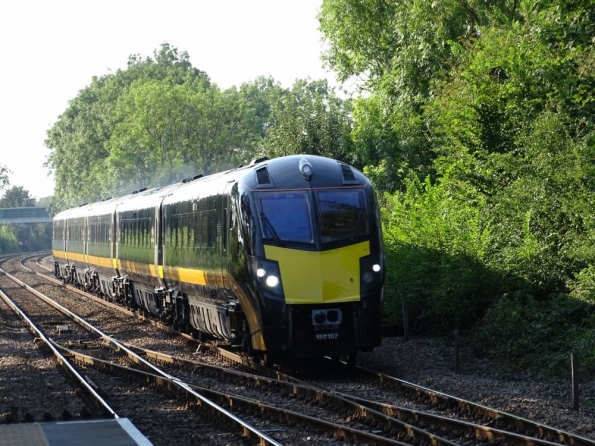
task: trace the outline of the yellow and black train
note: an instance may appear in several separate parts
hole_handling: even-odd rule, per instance
[[[382,334],[382,305],[385,268],[378,208],[374,192],[369,181],[360,171],[339,161],[311,155],[294,155],[269,160],[260,158],[247,166],[208,176],[199,176],[170,186],[139,191],[132,194],[63,211],[54,217],[52,245],[56,275],[61,279],[168,322],[177,329],[199,336],[210,335],[257,355],[285,354],[295,357],[334,356],[353,361],[358,351],[369,351],[380,345]]]

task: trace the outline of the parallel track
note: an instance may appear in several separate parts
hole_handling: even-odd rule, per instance
[[[371,385],[384,387],[388,392],[395,392],[424,403],[429,410],[413,410],[363,398],[328,387],[316,380],[302,381],[294,377],[260,365],[243,356],[237,355],[219,347],[205,346],[243,367],[251,369],[253,374],[214,367],[204,363],[183,359],[157,351],[144,350],[132,345],[117,347],[136,352],[149,362],[177,370],[176,374],[185,369],[192,369],[192,375],[220,375],[258,389],[262,393],[275,392],[280,393],[290,401],[302,401],[318,408],[324,408],[326,416],[339,418],[341,422],[324,421],[317,417],[297,413],[280,404],[269,404],[262,401],[271,397],[251,398],[244,395],[208,389],[185,378],[189,390],[208,396],[220,404],[235,409],[241,407],[243,413],[260,414],[280,424],[279,429],[295,424],[306,425],[315,431],[323,431],[335,437],[375,444],[425,443],[435,445],[501,443],[519,445],[546,445],[561,444],[583,446],[595,446],[595,441],[449,395],[429,389],[376,372],[360,368],[348,368],[335,365],[338,374],[344,374],[354,380],[365,379]],[[81,363],[93,363],[95,367],[111,368],[118,373],[130,373],[169,387],[176,380],[170,373],[160,374],[137,368],[133,369],[71,350],[67,353]],[[114,306],[119,310],[138,317],[136,313]],[[49,280],[55,280],[37,271],[36,274]],[[73,291],[82,292],[70,286]],[[444,414],[436,414],[437,409]]]

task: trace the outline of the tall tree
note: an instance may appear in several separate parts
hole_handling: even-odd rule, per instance
[[[333,88],[330,88],[326,80],[317,81],[305,80],[298,80],[294,84],[290,92],[278,98],[277,102],[273,105],[269,128],[262,146],[263,153],[272,157],[301,153],[325,156],[338,159],[355,164],[359,164],[349,136],[352,129],[351,100],[343,100],[337,96]]]
[[[356,79],[361,87],[369,92],[369,96],[356,102],[355,109],[356,122],[354,139],[358,152],[367,164],[385,164],[374,171],[375,183],[391,191],[402,188],[410,168],[421,178],[434,173],[433,162],[435,156],[430,149],[432,136],[424,111],[427,102],[436,95],[435,86],[437,81],[447,78],[451,68],[457,64],[461,53],[461,42],[474,42],[480,35],[480,29],[498,24],[509,24],[522,18],[518,0],[500,0],[488,2],[481,0],[447,0],[438,2],[431,0],[324,0],[319,14],[320,28],[328,45],[323,58],[342,80]]]
[[[80,91],[76,98],[69,102],[69,106],[48,132],[45,144],[51,150],[46,165],[55,175],[56,186],[54,200],[55,207],[59,209],[102,198],[105,191],[97,187],[105,167],[105,161],[109,154],[107,144],[117,123],[115,108],[119,98],[126,93],[132,84],[137,81],[160,80],[171,85],[177,85],[189,82],[200,84],[210,84],[209,78],[202,72],[191,66],[187,52],[181,52],[167,44],[163,44],[160,49],[155,51],[153,58],[148,57],[144,60],[138,55],[130,56],[127,69],[92,79],[91,84]]]
[[[14,186],[6,190],[2,198],[0,198],[0,207],[10,208],[25,207],[30,207],[34,206],[36,201],[35,198],[30,196],[29,191],[20,186]]]
[[[164,81],[150,80],[133,84],[126,94],[120,97],[115,111],[117,123],[106,146],[109,153],[98,176],[105,189],[163,184],[200,173],[208,174],[214,171],[235,166],[247,158],[251,158],[255,150],[254,109],[234,88],[222,92],[217,86],[191,83],[172,85]]]

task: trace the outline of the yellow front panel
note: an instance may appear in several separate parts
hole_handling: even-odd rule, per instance
[[[360,282],[359,259],[370,254],[369,242],[364,242],[332,250],[319,252],[305,251],[274,246],[265,245],[266,259],[276,260],[279,264],[285,299],[287,304],[306,304],[356,301],[360,301]]]

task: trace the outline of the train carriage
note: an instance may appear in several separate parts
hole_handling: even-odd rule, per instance
[[[251,165],[205,177],[198,177],[165,188],[139,192],[103,206],[104,214],[91,211],[102,206],[92,205],[59,214],[55,219],[54,252],[58,273],[81,268],[99,272],[99,282],[112,281],[99,287],[100,293],[114,293],[114,297],[169,322],[178,329],[226,340],[253,353],[275,354],[280,353],[296,356],[343,356],[352,360],[358,351],[369,351],[380,344],[382,333],[382,298],[384,282],[384,259],[378,210],[374,192],[367,178],[351,166],[331,159],[308,155],[255,160]]]

